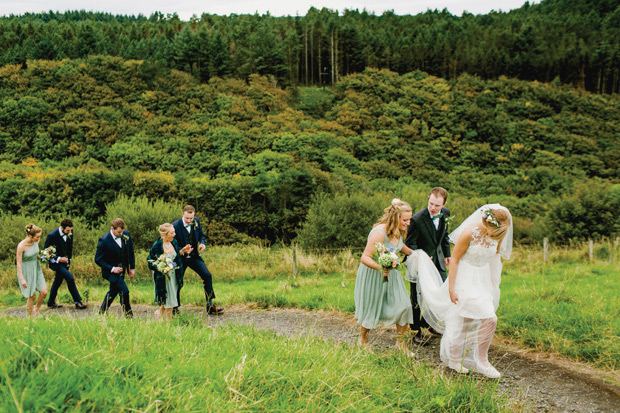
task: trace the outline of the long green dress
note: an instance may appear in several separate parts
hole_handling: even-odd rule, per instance
[[[362,326],[368,329],[374,329],[379,324],[390,326],[396,324],[401,326],[413,322],[413,314],[410,299],[401,274],[398,270],[389,271],[388,282],[384,282],[382,273],[365,265],[360,263],[357,274],[354,294],[356,308],[355,317]],[[403,239],[399,238],[398,244],[394,245],[389,241],[385,232],[382,228],[374,228],[369,235],[376,231],[381,231],[384,235],[384,246],[393,247],[395,252],[399,252],[403,246]]]
[[[37,291],[46,290],[46,282],[38,259],[39,247],[37,243],[35,243],[22,254],[22,273],[27,285],[26,289],[23,287],[20,280],[19,274],[17,274],[18,282],[22,293],[24,297],[28,298],[36,294]]]

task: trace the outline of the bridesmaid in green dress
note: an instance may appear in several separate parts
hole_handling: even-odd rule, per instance
[[[361,335],[358,344],[368,347],[368,332],[379,324],[386,326],[396,325],[398,335],[396,347],[410,357],[414,355],[407,347],[404,336],[413,320],[413,315],[409,295],[405,286],[401,273],[396,269],[384,271],[372,258],[376,251],[374,243],[380,242],[389,248],[393,248],[396,253],[401,252],[409,256],[413,251],[403,243],[412,215],[412,209],[409,204],[395,198],[389,207],[385,208],[383,217],[375,224],[368,237],[367,244],[363,253],[357,274],[354,294],[356,307],[355,316],[361,326]],[[384,276],[388,276],[388,281],[384,283]]]
[[[38,243],[41,237],[41,229],[33,224],[28,224],[25,228],[27,237],[18,244],[16,257],[17,271],[17,275],[21,291],[23,295],[27,300],[26,308],[29,316],[34,316],[38,315],[41,306],[47,293],[47,288],[43,273],[38,259],[39,248]],[[36,307],[34,307],[35,297],[38,290],[40,295],[37,300]]]

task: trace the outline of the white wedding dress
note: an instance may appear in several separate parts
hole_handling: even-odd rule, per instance
[[[500,256],[509,257],[512,243],[512,227],[509,240],[504,239],[498,254],[498,242],[487,237],[476,225],[479,220],[475,217],[463,223],[473,230],[468,248],[458,263],[454,290],[459,299],[456,305],[450,301],[448,280],[444,283],[430,258],[421,250],[414,251],[411,259],[407,259],[408,268],[407,279],[417,279],[418,299],[424,319],[435,329],[443,333],[440,349],[441,360],[450,367],[458,371],[465,372],[470,368],[487,375],[490,364],[487,358],[487,352],[494,334],[497,320],[495,313],[499,304],[502,263]],[[454,243],[465,228],[461,226],[449,236]],[[505,248],[509,243],[509,251]]]

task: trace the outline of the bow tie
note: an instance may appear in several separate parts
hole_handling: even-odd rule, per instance
[[[118,237],[114,236],[114,240],[121,240],[121,237]]]
[[[431,217],[433,221],[437,219],[442,217],[443,215],[444,214],[440,213],[436,215]]]

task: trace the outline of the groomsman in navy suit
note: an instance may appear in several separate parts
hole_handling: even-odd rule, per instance
[[[206,310],[208,314],[220,315],[225,309],[216,306],[212,303],[215,296],[212,283],[212,276],[199,253],[205,250],[205,237],[199,219],[195,217],[195,208],[190,205],[186,205],[183,210],[183,217],[173,223],[176,233],[175,238],[177,241],[179,249],[183,249],[187,245],[191,246],[190,252],[183,256],[183,277],[188,267],[195,271],[203,280],[206,302]],[[177,292],[177,299],[180,306],[180,287]],[[178,307],[173,309],[173,314],[179,313]]]
[[[63,306],[56,303],[56,297],[63,280],[66,281],[68,289],[72,297],[77,309],[87,309],[86,305],[82,303],[82,299],[76,286],[74,277],[69,271],[72,256],[73,244],[72,233],[73,223],[71,219],[62,219],[59,229],[54,229],[47,237],[45,242],[44,249],[51,246],[55,247],[57,257],[55,262],[49,262],[49,268],[55,272],[55,277],[49,294],[48,305],[49,308],[60,308]]]
[[[131,279],[135,276],[135,257],[133,244],[129,233],[125,228],[125,223],[121,218],[115,218],[111,224],[111,230],[100,238],[97,247],[95,258],[95,262],[101,269],[103,278],[109,281],[110,287],[99,310],[100,314],[105,314],[118,294],[120,297],[120,303],[125,316],[129,317],[133,317],[132,311],[129,298],[129,291],[125,281],[125,275],[128,274]]]

